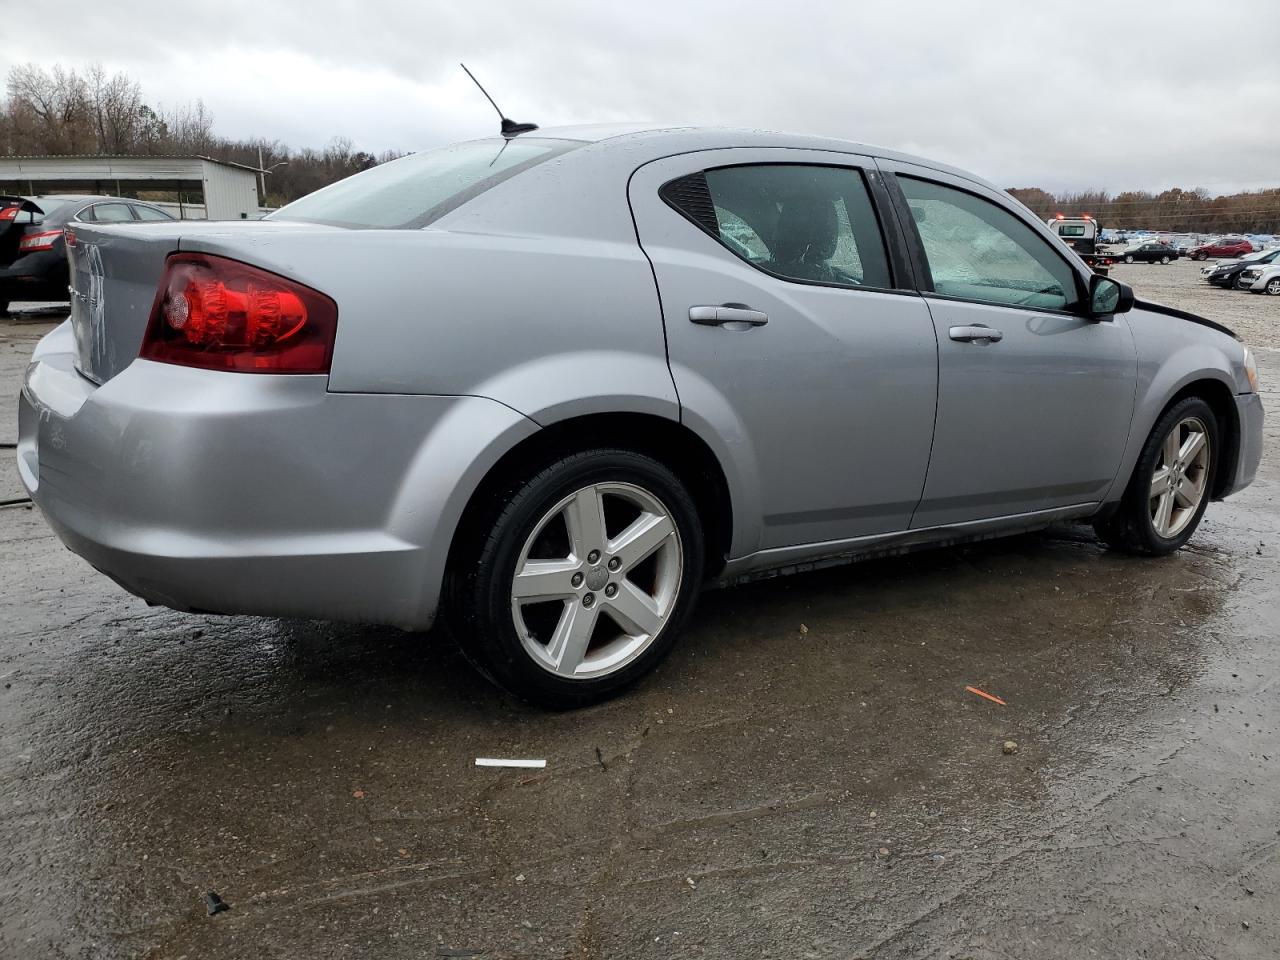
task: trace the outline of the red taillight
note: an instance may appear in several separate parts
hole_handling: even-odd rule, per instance
[[[73,228],[67,227],[64,231],[64,238],[67,246],[74,247],[76,242],[76,236]]]
[[[19,251],[26,253],[47,251],[52,249],[56,240],[62,235],[62,230],[55,230],[41,232],[24,236],[19,242]]]
[[[226,258],[205,254],[181,253],[169,256],[139,356],[145,359],[211,369],[272,373],[328,373],[330,366],[337,322],[337,304],[320,292],[266,271]]]
[[[10,221],[14,220],[21,209],[19,206],[12,206],[0,209],[0,221]]]

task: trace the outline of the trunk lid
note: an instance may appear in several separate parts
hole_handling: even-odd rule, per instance
[[[180,250],[199,249],[208,241],[216,241],[222,254],[254,264],[255,240],[292,231],[331,231],[335,228],[265,221],[176,221],[123,224],[73,224],[75,243],[66,245],[70,271],[70,316],[78,354],[77,367],[83,375],[101,385],[127,367],[138,356],[168,256]]]
[[[74,244],[67,243],[70,279],[70,316],[78,355],[77,366],[82,374],[101,385],[133,361],[137,357],[167,255],[177,250],[181,234],[181,224],[157,224],[158,229],[137,228],[143,225],[112,227],[77,223],[73,226]]]

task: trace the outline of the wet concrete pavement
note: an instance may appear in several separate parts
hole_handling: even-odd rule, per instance
[[[1260,479],[1236,499],[1212,506],[1192,547],[1159,562],[1107,555],[1081,527],[893,559],[707,594],[685,641],[656,675],[619,701],[578,713],[550,715],[509,702],[477,678],[443,638],[328,624],[188,616],[145,607],[62,548],[35,512],[19,506],[0,511],[0,958],[624,957],[1273,958],[1280,954],[1280,477],[1274,413]],[[0,442],[13,440],[12,398],[38,326],[0,324]],[[546,757],[546,770],[476,770],[475,756]],[[1280,353],[1262,351],[1264,386],[1280,378]],[[232,908],[210,917],[200,897],[212,889]],[[1005,698],[1003,707],[964,691],[969,684]]]

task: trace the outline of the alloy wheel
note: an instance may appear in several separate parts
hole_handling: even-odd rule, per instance
[[[636,485],[622,482],[604,482],[584,487],[558,501],[537,523],[518,556],[511,588],[511,616],[524,648],[541,668],[567,679],[588,679],[610,675],[632,662],[656,640],[675,610],[682,580],[683,554],[680,534],[672,514],[657,497]]]
[[[1265,290],[1269,295],[1280,296],[1280,277],[1277,277],[1270,280],[1266,286]]]
[[[1165,437],[1160,456],[1151,478],[1149,504],[1152,525],[1157,535],[1166,539],[1176,538],[1194,518],[1205,496],[1211,456],[1208,431],[1199,417],[1188,417],[1176,424]]]

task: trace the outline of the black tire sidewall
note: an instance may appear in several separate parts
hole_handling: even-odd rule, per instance
[[[600,701],[628,686],[656,667],[673,646],[696,601],[702,582],[705,548],[696,506],[684,485],[667,467],[646,455],[619,449],[598,449],[563,457],[517,485],[506,504],[496,504],[489,523],[476,531],[484,541],[472,557],[474,565],[453,597],[459,608],[450,619],[465,654],[496,684],[521,698],[552,709],[567,709]],[[569,494],[594,482],[630,482],[655,496],[665,506],[678,528],[683,552],[682,577],[676,606],[660,634],[636,660],[610,676],[586,680],[569,680],[547,672],[525,651],[511,618],[510,587],[519,553],[534,527],[555,504]]]
[[[1208,403],[1199,397],[1188,397],[1176,403],[1165,412],[1153,428],[1143,448],[1121,508],[1128,531],[1135,541],[1134,546],[1144,553],[1159,555],[1175,552],[1188,542],[1196,531],[1208,505],[1216,478],[1220,452],[1219,425],[1216,415]],[[1210,452],[1206,491],[1191,522],[1174,538],[1165,538],[1156,533],[1150,514],[1150,483],[1165,437],[1175,425],[1192,415],[1204,423],[1209,436]]]

